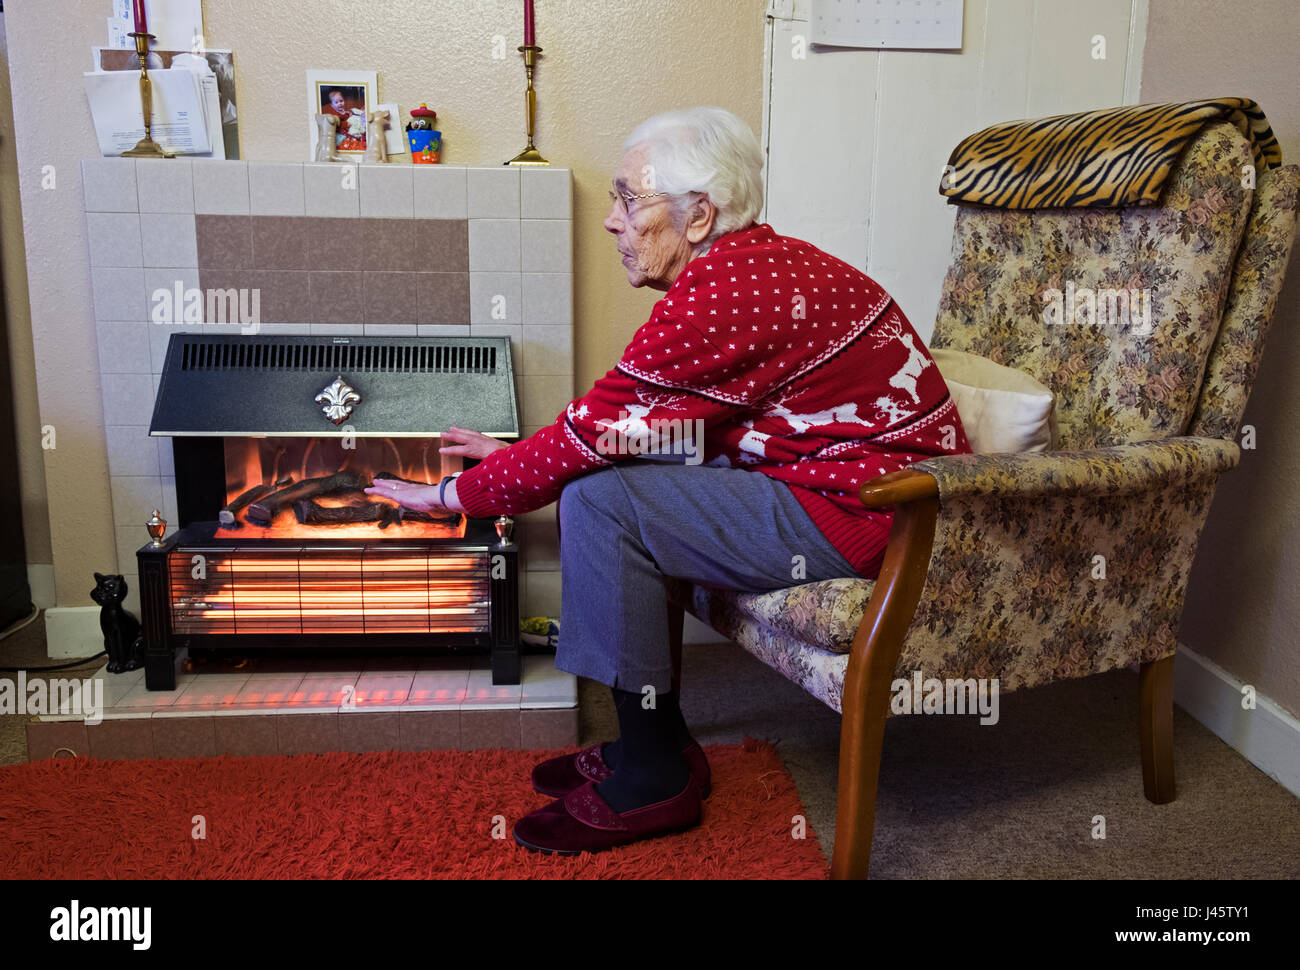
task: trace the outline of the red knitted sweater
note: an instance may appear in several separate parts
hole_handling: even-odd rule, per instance
[[[688,463],[741,467],[784,481],[815,524],[860,575],[873,579],[879,572],[893,511],[865,509],[857,496],[858,484],[931,456],[971,451],[949,391],[923,342],[886,292],[866,274],[805,242],[780,236],[764,224],[720,237],[706,255],[692,259],[634,336],[617,364],[585,394],[571,402],[552,425],[485,458],[459,476],[456,493],[468,514],[476,517],[527,512],[556,500],[567,480],[644,452],[658,439],[664,451],[678,450]]]

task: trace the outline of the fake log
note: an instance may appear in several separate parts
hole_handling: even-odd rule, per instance
[[[341,472],[333,475],[304,481],[279,490],[249,505],[246,516],[248,521],[263,527],[269,526],[280,510],[298,501],[336,493],[361,489],[369,483],[354,473]]]
[[[255,501],[274,492],[276,489],[292,485],[294,479],[290,476],[270,484],[262,484],[249,489],[242,493],[227,506],[219,511],[218,518],[221,526],[230,529],[242,528],[238,520],[238,513]]]

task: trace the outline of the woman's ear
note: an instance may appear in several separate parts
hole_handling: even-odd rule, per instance
[[[686,230],[687,239],[693,245],[697,245],[709,237],[716,221],[717,213],[717,208],[706,195],[691,204]]]

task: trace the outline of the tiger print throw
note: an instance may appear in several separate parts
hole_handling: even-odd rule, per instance
[[[996,124],[966,138],[952,151],[939,191],[953,204],[969,204],[1008,209],[1032,209],[1066,207],[1109,207],[1157,204],[1166,179],[1184,149],[1206,123],[1227,119],[1251,140],[1256,166],[1281,166],[1281,150],[1261,109],[1252,99],[1222,98],[1179,103],[1147,104]]]

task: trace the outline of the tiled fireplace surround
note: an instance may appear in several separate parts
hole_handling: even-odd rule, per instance
[[[83,182],[118,564],[132,591],[126,606],[139,612],[135,550],[148,539],[144,523],[155,506],[173,526],[177,520],[171,440],[148,437],[148,426],[169,336],[175,332],[238,333],[239,323],[157,323],[153,318],[157,290],[260,289],[261,334],[509,336],[524,436],[553,421],[573,395],[571,174],[568,169],[299,163],[101,158],[83,161]],[[352,672],[360,699],[367,676],[385,681],[370,693],[372,718],[348,720],[328,698],[322,706],[285,688],[285,671],[244,674],[239,685],[215,685],[220,701],[195,704],[195,695],[206,675],[183,675],[175,692],[147,692],[109,674],[110,718],[96,728],[68,721],[29,725],[30,757],[46,756],[58,746],[106,757],[408,747],[553,747],[576,742],[576,692],[572,677],[555,674],[546,658],[528,658],[523,686],[493,689],[486,671],[458,671],[444,660],[382,661]],[[560,615],[558,546],[553,506],[520,516],[522,615]],[[294,670],[305,689],[313,675],[337,690],[334,673]],[[228,719],[252,698],[253,716]],[[188,706],[199,719],[178,717]]]

